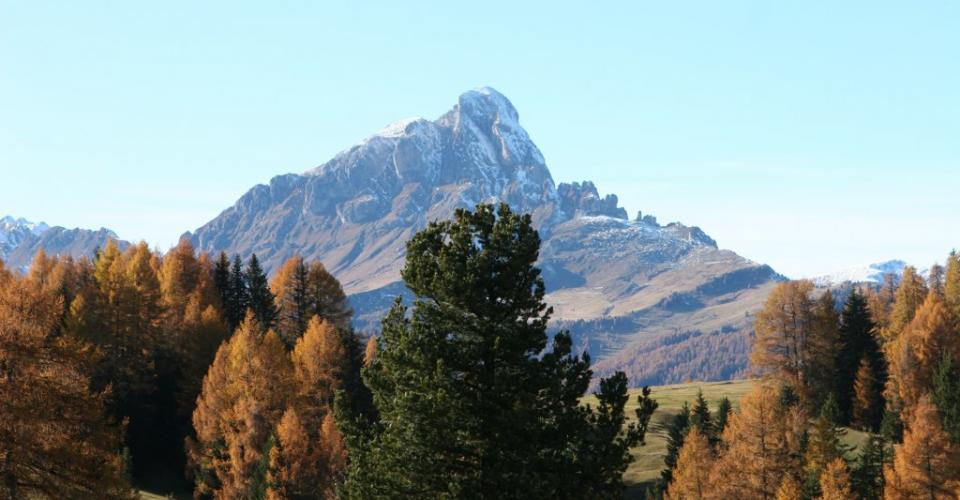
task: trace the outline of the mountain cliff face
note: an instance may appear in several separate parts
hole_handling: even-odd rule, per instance
[[[359,328],[373,329],[395,296],[407,293],[400,279],[406,241],[431,221],[449,218],[456,208],[507,201],[515,210],[531,214],[543,240],[541,262],[557,327],[570,329],[581,347],[590,351],[600,375],[619,368],[628,371],[635,384],[675,382],[685,378],[716,379],[738,374],[746,365],[745,343],[752,319],[744,313],[757,309],[774,282],[780,278],[773,270],[718,248],[716,242],[698,228],[675,223],[662,226],[650,215],[630,220],[614,194],[601,197],[592,182],[555,184],[543,156],[519,123],[518,113],[508,99],[489,87],[463,93],[452,110],[433,121],[417,118],[400,121],[342,152],[323,165],[302,174],[281,175],[248,191],[235,205],[188,236],[202,251],[257,254],[270,270],[295,253],[322,261],[342,282],[357,312],[356,322]],[[715,347],[689,352],[691,346],[709,344]]]
[[[51,227],[44,223],[33,223],[24,219],[5,216],[0,221],[0,258],[10,269],[23,270],[29,266],[37,252],[42,248],[47,254],[77,257],[92,257],[97,248],[104,246],[109,239],[118,239],[116,234],[108,229],[90,230],[76,228],[72,229],[57,226]],[[123,247],[127,244],[122,242]]]

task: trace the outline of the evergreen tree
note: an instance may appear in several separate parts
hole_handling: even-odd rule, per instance
[[[685,438],[691,427],[691,412],[688,404],[685,401],[679,413],[673,416],[667,428],[667,437],[666,454],[664,458],[665,467],[661,472],[661,476],[663,484],[671,484],[674,470],[676,467],[680,450],[683,446]]]
[[[815,409],[822,406],[827,395],[835,391],[837,375],[837,353],[841,346],[840,325],[840,316],[837,311],[833,295],[828,289],[813,303],[812,320],[807,341],[808,345],[804,368],[806,384],[804,392],[808,409]]]
[[[861,361],[866,361],[874,383],[870,388],[864,387],[864,395],[870,393],[872,398],[876,397],[870,405],[872,411],[878,404],[882,405],[882,400],[872,393],[880,394],[886,381],[886,364],[879,344],[875,336],[875,327],[864,296],[855,288],[845,302],[840,319],[840,343],[837,355],[837,368],[835,389],[841,413],[841,423],[849,423],[852,419],[855,396],[855,385]],[[871,428],[879,425],[879,419],[861,422]]]
[[[718,440],[723,433],[727,425],[730,416],[732,412],[732,405],[730,401],[727,397],[723,397],[720,401],[717,408],[713,434],[716,438]]]
[[[701,434],[709,440],[713,438],[714,427],[708,404],[703,395],[702,390],[699,390],[693,407],[690,412],[690,425],[698,428]]]
[[[562,332],[554,336],[552,350],[543,352],[547,345],[546,327],[551,312],[543,302],[544,286],[536,263],[540,241],[529,216],[514,215],[507,206],[478,205],[476,212],[457,210],[454,221],[434,222],[408,242],[403,279],[417,297],[411,313],[398,301],[383,322],[379,350],[363,372],[381,420],[367,428],[338,403],[338,418],[351,459],[350,473],[342,493],[349,498],[465,497],[488,498],[607,498],[623,494],[620,474],[629,459],[628,449],[642,438],[637,427],[629,425],[611,442],[611,424],[622,418],[626,387],[624,375],[601,385],[599,409],[581,407],[579,401],[590,383],[589,359],[572,356],[570,336]]]
[[[851,475],[853,488],[863,500],[877,500],[883,497],[883,488],[884,482],[883,469],[889,458],[886,444],[882,438],[877,436],[869,436],[862,450]]]
[[[228,256],[225,252],[220,252],[215,263],[213,274],[213,282],[218,294],[220,301],[220,306],[226,308],[231,301],[231,281],[230,260]]]
[[[814,424],[809,434],[805,456],[805,470],[810,478],[818,478],[828,465],[836,459],[843,459],[845,455],[851,449],[841,442],[846,434],[844,429],[837,427],[835,422],[837,410],[835,404],[825,404]]]
[[[244,319],[249,305],[249,293],[241,259],[239,255],[235,255],[232,264],[228,284],[224,306],[225,315],[228,325],[232,331],[236,330]]]
[[[954,442],[960,444],[960,369],[952,356],[945,354],[935,372],[932,383],[931,394],[932,400],[938,410],[944,431],[949,435]]]
[[[285,262],[271,282],[270,287],[275,296],[278,313],[278,330],[287,344],[292,347],[298,337],[302,335],[310,318],[316,316],[342,330],[349,330],[352,312],[341,284],[318,262],[306,263],[302,257],[295,256]]]
[[[249,261],[245,274],[245,280],[247,287],[249,304],[249,308],[263,328],[268,329],[272,328],[277,318],[277,309],[275,303],[275,298],[268,285],[268,281],[265,273],[260,265],[256,254],[252,254]]]

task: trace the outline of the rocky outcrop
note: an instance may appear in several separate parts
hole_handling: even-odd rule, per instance
[[[236,204],[188,236],[202,251],[257,254],[270,270],[295,253],[321,261],[340,279],[351,298],[358,328],[376,330],[380,317],[396,296],[408,293],[399,278],[407,239],[431,221],[450,218],[456,208],[472,208],[478,203],[508,202],[515,210],[530,213],[543,239],[540,261],[557,327],[571,329],[579,345],[591,352],[599,375],[619,368],[635,374],[634,384],[675,381],[661,376],[671,370],[644,371],[631,366],[645,361],[620,354],[646,352],[653,340],[670,334],[679,341],[708,338],[721,344],[725,334],[740,343],[749,330],[749,315],[779,276],[771,270],[718,247],[716,242],[700,229],[673,222],[662,227],[651,214],[630,221],[615,195],[602,196],[590,181],[556,185],[541,153],[520,124],[518,112],[506,97],[489,87],[462,93],[453,109],[435,120],[416,118],[396,122],[304,174],[281,175],[248,191]],[[705,378],[720,378],[745,366],[746,358],[738,347],[734,359],[707,363],[723,370],[699,372]],[[682,332],[714,332],[705,337]]]

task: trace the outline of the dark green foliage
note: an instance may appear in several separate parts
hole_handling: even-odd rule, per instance
[[[840,412],[840,424],[847,425],[852,420],[855,397],[854,386],[861,358],[869,362],[877,386],[872,392],[877,395],[877,405],[882,406],[881,394],[887,379],[887,367],[880,347],[875,335],[875,327],[864,296],[855,288],[845,302],[840,320],[840,348],[836,360],[836,394]],[[874,430],[878,428],[880,421],[866,422],[869,428]]]
[[[841,416],[838,401],[834,393],[830,392],[826,397],[820,411],[820,415],[833,425],[837,426],[841,425]]]
[[[267,492],[270,487],[270,457],[272,449],[276,446],[276,437],[271,434],[265,443],[262,450],[261,457],[257,463],[255,468],[251,486],[250,496],[251,500],[265,500],[267,497]]]
[[[651,417],[659,405],[651,396],[652,391],[649,386],[644,386],[637,398],[638,407],[635,411],[637,429],[640,436],[639,444],[645,444],[645,438]]]
[[[726,396],[719,401],[714,424],[715,429],[714,434],[717,438],[719,440],[727,424],[732,411],[732,405],[730,401]]]
[[[880,428],[880,433],[886,442],[891,443],[901,443],[903,440],[904,424],[899,410],[895,410],[887,409],[884,413]]]
[[[252,254],[249,261],[245,274],[245,280],[248,297],[248,306],[264,329],[268,329],[272,327],[276,321],[278,312],[276,308],[274,295],[270,289],[266,275],[259,263],[256,254]]]
[[[794,387],[788,384],[783,384],[780,388],[778,403],[781,409],[785,410],[794,406],[798,405],[801,401],[800,397]]]
[[[620,374],[600,383],[599,408],[583,407],[579,402],[590,382],[589,357],[573,356],[570,335],[558,332],[549,351],[546,329],[551,312],[543,302],[544,286],[539,270],[533,266],[538,257],[540,241],[529,216],[513,214],[505,204],[495,212],[493,206],[479,205],[476,212],[457,210],[454,221],[435,222],[408,242],[403,278],[417,298],[411,311],[398,300],[384,320],[377,354],[362,373],[380,420],[365,418],[338,397],[337,416],[351,459],[350,472],[341,494],[349,498],[617,498],[622,495],[622,473],[631,456],[625,451],[643,439],[641,426],[621,427],[626,396],[626,377]]]
[[[931,394],[940,416],[944,431],[949,435],[954,442],[960,443],[960,370],[950,355],[946,354],[938,365],[932,383]]]
[[[245,317],[249,301],[249,297],[246,280],[244,275],[242,263],[239,255],[235,255],[233,261],[230,272],[227,288],[222,293],[224,298],[224,312],[225,318],[231,331],[235,331]]]
[[[213,270],[213,282],[218,294],[220,301],[221,307],[225,307],[230,302],[230,287],[231,279],[230,262],[229,258],[225,252],[221,252],[218,257]]]
[[[853,488],[863,500],[879,500],[883,495],[884,480],[883,467],[890,460],[891,455],[886,444],[880,436],[871,436],[865,444],[851,473],[851,479]]]
[[[697,427],[700,431],[708,440],[712,440],[714,433],[714,429],[708,404],[703,395],[702,390],[699,390],[695,402],[690,414],[690,425]]]
[[[683,445],[686,436],[691,426],[691,411],[688,404],[684,403],[682,410],[669,421],[667,432],[667,452],[664,460],[666,467],[660,474],[664,484],[669,484],[672,479],[672,475],[677,463],[679,452]]]

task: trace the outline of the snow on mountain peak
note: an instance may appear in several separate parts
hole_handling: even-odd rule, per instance
[[[908,264],[901,260],[896,259],[877,263],[844,269],[830,274],[814,277],[810,280],[818,287],[828,287],[842,284],[846,282],[855,283],[882,283],[886,274],[893,274],[898,277],[902,275],[904,269]],[[919,271],[921,275],[926,275],[927,269]]]

